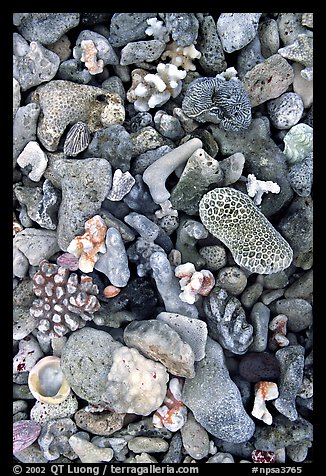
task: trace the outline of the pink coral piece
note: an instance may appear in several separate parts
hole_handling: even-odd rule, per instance
[[[95,264],[98,258],[96,253],[105,253],[106,251],[105,240],[107,228],[103,219],[98,214],[85,222],[85,232],[83,235],[75,237],[71,242],[67,249],[67,253],[72,253],[75,257],[79,258],[79,269],[85,273],[92,272]]]
[[[67,269],[71,271],[75,271],[78,270],[79,266],[79,261],[77,257],[70,253],[64,253],[58,257],[57,260],[57,264],[61,267]]]
[[[33,420],[21,420],[13,423],[13,452],[14,454],[19,452],[30,446],[38,437],[41,431],[41,425]]]
[[[168,389],[162,406],[157,409],[153,415],[153,425],[158,428],[164,427],[173,432],[177,431],[185,424],[187,417],[187,408],[181,400],[181,393],[183,385],[183,379],[174,377],[170,380]]]
[[[196,271],[194,265],[191,263],[187,263],[180,265],[175,268],[175,276],[181,279],[179,283],[182,291],[179,296],[182,301],[187,303],[192,304],[198,300],[199,295],[206,296],[210,293],[215,284],[215,279],[212,273],[208,270]]]
[[[97,60],[97,48],[92,40],[83,40],[81,43],[82,52],[81,61],[84,62],[86,67],[91,75],[99,74],[103,72],[104,64],[103,60]]]
[[[266,451],[257,449],[252,452],[251,457],[252,455],[252,461],[255,463],[275,463],[276,459],[276,457],[275,453],[271,451]]]
[[[269,325],[269,328],[272,332],[269,343],[269,345],[272,350],[289,345],[289,341],[286,336],[287,328],[286,329],[288,319],[286,315],[282,314],[279,314],[272,319]]]

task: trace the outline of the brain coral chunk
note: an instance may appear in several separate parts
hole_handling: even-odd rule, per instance
[[[267,274],[275,273],[288,267],[291,263],[293,256],[293,252],[290,246],[254,204],[248,196],[237,190],[226,187],[224,188],[217,188],[204,195],[199,204],[199,212],[202,222],[209,232],[219,239],[229,248],[236,263],[246,269],[254,273]]]
[[[38,87],[33,94],[33,101],[39,103],[41,110],[41,114],[38,125],[37,131],[37,135],[43,146],[50,151],[56,151],[61,137],[68,125],[72,125],[80,121],[84,122],[91,133],[115,124],[123,124],[125,117],[125,111],[122,100],[118,94],[105,91],[107,90],[92,86],[77,84],[70,81],[60,80],[55,80]]]
[[[159,407],[162,403],[166,394],[167,387],[166,384],[169,378],[166,368],[162,364],[146,358],[141,355],[137,349],[124,346],[119,349],[116,349],[113,354],[113,364],[108,374],[107,388],[102,397],[104,401],[108,403],[113,410],[118,413],[134,413],[140,415],[148,415]]]

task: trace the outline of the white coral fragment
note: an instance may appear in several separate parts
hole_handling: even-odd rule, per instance
[[[97,48],[92,40],[81,40],[81,46],[82,52],[81,61],[85,63],[85,65],[91,75],[95,75],[103,72],[104,64],[103,59],[97,60]]]
[[[162,406],[157,409],[153,416],[153,425],[157,428],[162,428],[164,427],[173,432],[175,432],[182,428],[187,419],[187,408],[181,400],[181,397],[183,382],[180,378],[172,378],[169,383],[169,387]]]
[[[87,440],[84,436],[84,432],[79,432],[69,437],[69,443],[71,447],[78,456],[82,463],[86,463],[93,464],[100,463],[104,461],[108,462],[112,459],[114,454],[112,448],[105,448],[99,447]]]
[[[225,81],[232,80],[238,80],[237,75],[238,74],[237,70],[233,67],[230,67],[221,73],[216,75],[216,78],[218,78]]]
[[[30,141],[25,147],[17,159],[18,165],[22,168],[30,166],[32,168],[28,175],[31,180],[36,182],[40,181],[43,174],[47,167],[48,161],[47,155],[45,154],[36,141]]]
[[[169,32],[167,28],[163,25],[163,21],[159,20],[155,17],[151,17],[153,18],[148,18],[146,21],[149,26],[145,29],[145,34],[149,36],[153,36],[154,38],[155,39],[166,42],[169,41]]]
[[[193,264],[189,262],[180,265],[175,268],[175,276],[181,279],[179,282],[182,292],[178,295],[183,302],[187,302],[189,304],[193,304],[199,299],[199,295],[206,296],[210,293],[215,284],[215,279],[212,273],[208,270],[202,270],[197,272]]]
[[[266,406],[265,401],[273,400],[277,398],[279,394],[277,384],[273,382],[261,381],[255,384],[255,397],[253,409],[251,413],[254,417],[263,421],[268,425],[272,424],[273,419]]]
[[[187,71],[179,70],[175,65],[160,63],[157,66],[157,74],[150,73],[146,74],[145,70],[137,69],[133,70],[132,75],[132,85],[127,94],[128,101],[134,103],[135,110],[143,112],[155,107],[160,106],[167,102],[171,97],[175,98],[180,94],[182,86],[181,80],[185,78]]]
[[[85,232],[83,235],[75,237],[68,246],[67,252],[70,253],[79,258],[79,269],[86,273],[92,272],[95,264],[98,259],[97,253],[105,253],[106,249],[105,240],[107,229],[104,221],[98,214],[85,222]]]
[[[134,348],[130,348],[123,346],[114,352],[113,357],[113,363],[109,372],[107,386],[106,390],[102,397],[105,402],[109,403],[112,409],[118,413],[134,413],[140,415],[148,415],[159,407],[162,403],[166,394],[166,384],[169,378],[166,368],[160,363],[144,357]]]
[[[178,217],[178,212],[175,208],[174,210],[171,203],[169,200],[163,201],[165,202],[160,203],[161,209],[156,211],[155,214],[156,218],[160,219],[166,216],[169,216]]]
[[[161,60],[165,60],[170,57],[170,63],[187,71],[195,71],[197,67],[193,64],[192,60],[201,58],[201,53],[195,48],[194,44],[189,45],[184,47],[180,46],[177,46],[176,42],[172,42],[168,44],[166,49],[161,56]]]
[[[278,184],[274,182],[270,181],[262,181],[257,179],[254,174],[249,174],[248,176],[246,185],[248,194],[251,198],[254,198],[254,202],[256,205],[260,205],[262,201],[262,197],[264,193],[269,193],[269,192],[277,194],[280,192],[280,188]]]

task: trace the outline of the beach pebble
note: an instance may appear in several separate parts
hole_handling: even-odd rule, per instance
[[[125,172],[130,168],[130,160],[134,152],[134,147],[130,135],[122,125],[117,124],[100,130],[95,133],[91,142],[88,147],[88,151],[92,157],[99,157],[104,158],[109,161],[114,168],[118,168]]]
[[[312,325],[313,320],[312,307],[310,303],[303,299],[299,298],[286,298],[278,300],[272,304],[273,311],[277,314],[284,314],[288,317],[287,326],[288,330],[295,332],[300,332],[308,327]]]
[[[182,394],[182,400],[188,408],[192,411],[197,422],[201,424],[209,433],[224,440],[234,442],[240,442],[249,440],[253,434],[255,429],[255,425],[244,409],[239,391],[235,384],[231,380],[225,365],[222,347],[216,342],[208,337],[206,347],[206,357],[196,364],[196,376],[192,379],[186,379]]]
[[[17,111],[20,106],[21,96],[20,89],[20,85],[18,81],[14,78],[13,79],[13,120],[15,116]]]
[[[82,463],[89,463],[93,464],[96,463],[100,463],[104,461],[111,461],[113,454],[113,450],[110,448],[101,448],[90,442],[88,433],[82,432],[78,432],[69,437],[69,445],[78,456]]]
[[[279,129],[289,129],[293,126],[298,123],[302,116],[304,109],[303,102],[301,98],[298,94],[289,92],[283,94],[279,97],[275,99],[268,101],[267,106],[269,117],[273,126]]]
[[[293,43],[297,39],[298,34],[302,34],[307,32],[307,29],[303,26],[301,21],[302,19],[302,13],[280,13],[277,19],[278,28],[279,32],[280,39],[284,45],[288,45]]]
[[[230,53],[240,50],[250,42],[254,37],[258,28],[258,23],[261,13],[221,13],[216,24],[218,34],[225,52]]]
[[[268,328],[270,316],[270,311],[268,307],[261,302],[257,302],[251,309],[249,321],[253,327],[253,341],[249,348],[249,352],[262,352],[266,350],[268,341]]]
[[[310,196],[313,182],[313,158],[311,152],[306,158],[301,161],[296,163],[290,167],[289,172],[289,179],[291,186],[298,196],[305,197]]]
[[[189,344],[194,353],[195,361],[201,360],[205,355],[205,350],[207,338],[207,324],[202,320],[190,318],[190,317],[174,313],[160,312],[156,317],[156,319],[163,321],[178,333],[183,341]]]
[[[80,84],[87,84],[92,80],[92,76],[86,68],[81,69],[76,59],[68,59],[62,62],[59,67],[57,74],[57,79],[75,82],[75,83]]]
[[[226,267],[219,270],[217,274],[216,282],[216,286],[219,286],[224,289],[230,294],[234,296],[239,296],[245,288],[247,284],[247,279],[246,275],[240,267],[234,266]]]
[[[128,448],[135,453],[141,453],[145,452],[148,453],[152,453],[163,452],[167,450],[169,446],[168,442],[161,438],[149,437],[145,437],[139,436],[131,439],[128,443]]]
[[[37,123],[40,111],[40,107],[34,103],[30,103],[25,106],[19,107],[16,113],[13,124],[13,153],[14,165],[16,164],[16,160],[19,155],[27,144],[31,141],[36,141],[36,131]]]
[[[278,359],[280,366],[280,375],[278,383],[279,396],[273,403],[277,410],[291,421],[295,421],[298,417],[298,413],[296,407],[296,396],[303,379],[304,359],[305,348],[299,345],[290,345],[279,350],[275,353],[275,357]]]
[[[38,360],[40,360],[44,355],[36,339],[32,336],[27,336],[19,341],[19,351],[15,356],[13,360],[13,373],[29,372],[31,370]]]
[[[76,424],[71,419],[66,417],[67,418],[60,418],[49,421],[43,425],[38,441],[39,445],[42,450],[44,457],[49,461],[53,461],[60,457],[61,454],[71,459],[76,459],[77,456],[72,449],[68,442],[69,437],[77,431]]]
[[[184,342],[178,333],[167,324],[159,320],[148,320],[143,322],[135,321],[127,325],[124,331],[124,341],[128,346],[136,348],[147,357],[160,362],[174,375],[184,377],[188,377],[192,378],[194,375],[194,354],[192,349],[188,343]]]
[[[206,75],[215,75],[226,69],[226,63],[221,41],[217,33],[216,27],[214,19],[211,15],[206,15],[200,22],[196,48],[201,52],[201,56],[198,61]]]
[[[299,298],[304,299],[310,303],[312,302],[313,288],[313,270],[308,270],[310,271],[305,272],[289,286],[286,288],[284,295],[285,298]]]
[[[42,426],[49,421],[59,418],[69,418],[74,415],[78,408],[78,402],[76,397],[72,392],[63,402],[55,404],[44,403],[39,401],[37,401],[31,409],[30,418],[38,423]]]
[[[77,37],[75,45],[73,49],[73,56],[76,60],[80,62],[82,61],[86,64],[85,60],[83,58],[85,49],[84,42],[92,42],[95,48],[96,52],[96,63],[101,61],[103,66],[109,64],[118,64],[119,61],[116,53],[106,37],[92,30],[83,30]],[[90,69],[88,66],[88,70]]]
[[[277,53],[280,45],[279,33],[278,29],[278,25],[276,20],[271,18],[265,18],[259,25],[258,30],[258,34],[260,39],[261,47],[261,51],[264,57],[267,58]]]
[[[29,262],[25,255],[14,245],[13,246],[13,275],[20,278],[24,278],[27,275],[29,267]]]
[[[247,286],[241,295],[240,299],[241,303],[245,309],[250,309],[256,302],[262,294],[263,290],[263,287],[261,283],[257,282]]]
[[[233,454],[228,453],[218,452],[217,453],[209,458],[206,462],[209,463],[234,463],[234,459],[232,455]]]
[[[29,41],[38,41],[45,45],[54,43],[62,37],[62,35],[79,24],[80,17],[80,13],[26,13],[21,19],[17,27],[18,30],[25,39]]]
[[[288,283],[288,277],[285,271],[283,270],[276,273],[273,273],[269,275],[264,275],[263,279],[263,283],[264,289],[277,289],[285,287]]]
[[[103,82],[101,86],[103,88],[109,92],[114,93],[119,95],[123,101],[126,99],[126,92],[124,88],[123,83],[119,77],[117,76],[110,76],[109,78],[104,81]]]
[[[145,31],[148,26],[146,20],[149,18],[155,17],[157,13],[114,13],[111,19],[110,28],[109,34],[110,32],[109,40],[113,47],[120,47],[124,46],[129,42],[135,41],[141,39],[145,39],[146,37]]]
[[[208,455],[210,447],[209,442],[209,436],[207,432],[195,419],[192,413],[189,411],[186,422],[181,429],[181,434],[183,446],[187,453],[193,458],[197,460],[200,460],[204,458]]]
[[[47,49],[54,52],[55,53],[59,56],[61,62],[65,61],[70,57],[71,53],[71,43],[67,35],[63,34],[58,40],[51,44],[47,44]]]
[[[15,458],[22,463],[33,464],[37,463],[38,464],[43,464],[48,462],[48,460],[43,456],[43,452],[42,451],[37,443],[35,443],[30,446],[16,453],[15,454]]]
[[[185,133],[181,126],[180,122],[177,118],[170,115],[164,111],[160,110],[155,113],[154,117],[154,121],[156,129],[164,136],[170,139],[175,140],[181,139],[185,134]]]
[[[253,382],[275,380],[279,377],[280,373],[280,366],[278,361],[272,353],[264,352],[249,352],[243,356],[239,364],[239,372],[241,376],[249,382]]]
[[[13,56],[13,75],[18,81],[21,87],[22,91],[25,91],[44,82],[49,81],[54,77],[59,67],[60,59],[57,54],[47,49],[38,42],[32,41],[29,46],[28,52],[23,56]]]
[[[178,432],[173,435],[173,436],[170,441],[169,448],[167,452],[165,454],[162,460],[162,463],[167,464],[179,463],[181,462],[182,452],[182,440],[181,436],[179,432]]]
[[[122,49],[121,52],[120,65],[127,65],[143,61],[151,62],[159,58],[163,52],[165,48],[165,42],[157,40],[151,40],[147,41],[139,41],[127,43]]]
[[[192,44],[196,43],[197,38],[198,34],[199,23],[194,13],[164,13],[163,16],[164,21],[167,28],[171,33],[172,39],[176,42],[177,46],[188,46]]]
[[[283,415],[276,415],[272,426],[257,427],[254,437],[254,444],[256,448],[269,451],[275,451],[278,449],[294,445],[303,444],[305,443],[310,446],[313,436],[312,430],[313,428],[312,424],[308,421],[300,416],[294,421],[290,420]]]
[[[122,345],[116,341],[106,332],[88,327],[86,327],[71,334],[62,352],[61,359],[61,368],[72,389],[77,395],[91,403],[97,404],[102,402],[102,396],[107,384],[107,376],[110,368],[113,362],[113,352]]]
[[[28,308],[21,306],[17,305],[13,307],[13,317],[14,321],[13,330],[13,338],[16,340],[20,340],[28,335],[35,329],[37,325],[37,321],[30,313]]]
[[[276,53],[268,58],[263,62],[255,66],[244,75],[243,82],[244,86],[248,93],[253,107],[263,103],[270,99],[277,98],[288,89],[289,85],[292,84],[294,76],[293,70],[290,65],[280,54]],[[258,83],[260,87],[256,87]]]
[[[260,39],[257,33],[252,40],[245,46],[239,51],[237,61],[237,70],[239,78],[242,79],[246,73],[252,69],[255,66],[260,63],[264,62],[265,58],[262,54],[261,50],[261,46]]]
[[[88,411],[82,408],[75,413],[74,419],[78,427],[85,431],[92,433],[92,434],[105,436],[110,435],[119,430],[123,427],[124,420],[125,414],[120,414],[113,412],[104,411],[97,413],[93,413]]]
[[[293,262],[296,266],[306,270],[311,268],[313,263],[313,236],[312,232],[313,214],[313,202],[311,197],[301,197],[297,196],[293,200],[289,207],[278,224],[278,229],[289,243],[292,248],[294,253]]]
[[[55,231],[35,228],[27,228],[17,234],[14,240],[14,246],[25,255],[28,260],[30,265],[34,266],[38,266],[41,260],[50,258],[55,253],[59,250],[57,239],[57,235]]]

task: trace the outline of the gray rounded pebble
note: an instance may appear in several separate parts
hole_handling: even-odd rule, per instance
[[[300,298],[304,299],[310,303],[311,303],[312,299],[313,289],[313,272],[314,271],[310,270],[304,273],[285,290],[284,297],[287,298]]]
[[[277,53],[280,46],[280,41],[278,28],[277,21],[271,18],[266,18],[259,24],[258,31],[259,36],[261,45],[261,50],[264,57],[267,58]]]
[[[181,436],[179,432],[178,432],[173,435],[173,436],[170,441],[169,448],[167,452],[165,454],[162,460],[162,463],[168,464],[179,463],[181,462],[182,454],[182,440]]]
[[[272,125],[278,129],[289,129],[293,126],[298,123],[302,116],[304,109],[302,98],[298,94],[291,92],[286,92],[279,97],[275,99],[268,101],[267,105],[267,109]]]
[[[184,448],[189,455],[196,460],[200,460],[204,458],[208,455],[210,447],[209,444],[209,436],[207,432],[196,420],[191,412],[188,412],[187,420],[181,429],[181,433],[182,441]]]
[[[308,327],[312,325],[313,320],[312,307],[310,303],[303,299],[299,298],[286,298],[275,301],[272,306],[272,310],[277,314],[284,314],[288,317],[287,326],[287,330],[295,332],[300,332]]]
[[[265,275],[263,278],[263,285],[265,289],[277,289],[285,287],[288,283],[288,276],[284,270],[283,270],[276,273],[273,273],[269,275]]]
[[[239,296],[245,288],[247,284],[247,279],[246,275],[242,269],[237,266],[231,266],[220,269],[217,275],[215,284],[226,290],[230,294],[234,296]]]
[[[169,446],[168,442],[166,442],[163,438],[147,437],[137,436],[139,437],[135,437],[128,442],[128,448],[135,453],[140,453],[144,452],[149,453],[163,452],[167,450]]]
[[[258,28],[258,23],[261,13],[221,13],[216,24],[218,34],[221,40],[224,51],[228,53],[231,53],[235,51],[240,50],[250,42],[254,37]]]
[[[194,13],[163,13],[165,24],[166,26],[171,33],[172,39],[176,42],[177,46],[188,46],[196,43],[197,38],[198,34],[199,23]]]
[[[57,79],[72,81],[79,84],[87,84],[92,80],[92,76],[86,68],[81,68],[76,59],[69,59],[62,62],[59,67],[57,75]]]
[[[239,51],[237,59],[237,67],[236,67],[238,74],[239,78],[242,79],[246,73],[252,69],[256,65],[263,62],[265,58],[262,54],[260,40],[257,33],[254,38],[244,47]]]
[[[71,387],[78,396],[92,403],[97,404],[102,402],[101,396],[105,391],[107,384],[107,376],[113,361],[113,352],[122,345],[116,341],[106,332],[88,327],[86,327],[71,334],[62,352],[61,359],[61,368],[67,380]]]
[[[125,46],[129,42],[135,41],[146,37],[145,30],[148,26],[146,19],[151,18],[156,16],[156,13],[114,13],[111,19],[110,28],[110,33],[109,40],[113,47],[118,47]]]
[[[211,434],[224,440],[237,443],[249,440],[253,435],[255,428],[254,423],[245,411],[242,402],[240,393],[237,387],[230,378],[229,373],[226,368],[222,347],[212,339],[208,338],[206,348],[206,357],[195,364],[196,374],[193,379],[186,379],[182,394],[182,400],[185,404],[193,413],[196,420]]]
[[[104,81],[103,82],[101,86],[103,88],[107,91],[113,93],[115,93],[119,95],[123,101],[126,99],[126,92],[124,88],[123,84],[121,80],[118,76],[110,76],[109,78]]]
[[[164,110],[160,110],[155,113],[154,118],[155,127],[163,136],[168,138],[172,140],[177,140],[182,138],[186,134],[182,128],[179,120],[175,117],[168,114]]]
[[[24,449],[18,452],[14,455],[16,459],[22,463],[31,464],[41,464],[48,463],[48,460],[43,456],[43,452],[42,451],[37,443],[35,443]]]
[[[221,41],[217,33],[216,27],[214,19],[211,15],[207,15],[200,21],[198,37],[196,47],[201,52],[201,56],[198,60],[206,75],[214,75],[219,73],[226,69],[226,63]]]
[[[267,306],[260,302],[253,305],[253,307],[251,311],[249,321],[253,327],[253,341],[248,350],[252,352],[262,352],[266,350],[268,341],[268,328],[270,316],[270,310]]]
[[[159,58],[165,49],[165,42],[157,40],[151,40],[147,41],[129,42],[121,51],[120,64],[124,66],[136,63],[142,61],[151,62]]]
[[[16,340],[20,340],[28,335],[36,328],[37,324],[37,320],[30,314],[29,309],[22,306],[17,306],[17,305],[13,307],[13,316],[14,320],[13,331],[13,338]]]
[[[261,283],[257,282],[256,282],[252,284],[248,286],[247,286],[241,295],[240,301],[244,308],[249,309],[257,302],[263,291],[263,287]]]
[[[304,160],[294,164],[289,171],[289,181],[292,187],[296,194],[302,197],[306,197],[310,195],[312,187],[313,179],[313,161],[312,154],[309,154]]]
[[[272,302],[281,297],[284,295],[284,289],[282,288],[283,289],[279,289],[268,291],[269,290],[264,291],[261,295],[261,301],[267,306],[269,306]]]
[[[17,28],[18,30],[25,39],[29,41],[38,41],[45,45],[54,43],[62,37],[62,35],[79,24],[80,14],[78,13],[27,13],[21,20]]]
[[[36,130],[38,118],[40,112],[40,108],[36,103],[31,103],[21,107],[17,111],[14,119],[13,126],[13,152],[14,166],[15,166],[17,157],[22,151],[25,146],[28,142],[36,140]]]

